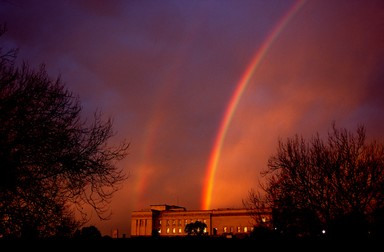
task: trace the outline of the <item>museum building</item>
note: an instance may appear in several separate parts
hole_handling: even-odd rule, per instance
[[[249,236],[256,224],[250,213],[247,209],[241,208],[239,209],[231,208],[208,210],[188,210],[184,207],[164,204],[158,205],[150,205],[150,209],[134,211],[133,210],[131,218],[131,237],[147,236],[151,236],[155,234],[161,236],[186,236],[185,228],[187,224],[199,221],[206,224],[205,234],[210,236],[245,237]],[[265,222],[269,222],[269,213],[264,213],[260,219]]]

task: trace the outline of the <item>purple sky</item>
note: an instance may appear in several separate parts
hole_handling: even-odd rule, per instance
[[[242,202],[251,188],[257,188],[261,170],[266,169],[267,160],[276,150],[278,138],[290,137],[297,133],[308,137],[317,132],[325,137],[334,120],[337,126],[355,130],[358,124],[365,124],[368,137],[382,141],[384,134],[384,1],[340,0],[304,1],[270,43],[266,43],[267,37],[274,32],[284,17],[299,2],[288,0],[184,0],[102,1],[80,0],[34,1],[0,0],[0,22],[7,24],[8,32],[0,39],[1,47],[19,47],[18,61],[26,61],[36,68],[43,62],[52,78],[61,77],[66,86],[78,96],[83,107],[84,117],[90,117],[94,111],[101,110],[105,116],[113,118],[116,134],[111,143],[127,139],[131,144],[128,157],[117,165],[129,173],[129,178],[111,202],[112,219],[101,223],[94,217],[89,224],[95,225],[105,234],[110,235],[113,228],[129,235],[131,211],[146,208],[151,204],[177,204],[191,209],[201,209],[208,164],[217,135],[231,97],[252,60],[263,47],[268,47],[253,72],[237,106],[225,136],[220,157],[215,174],[210,208],[229,207],[242,207]]]

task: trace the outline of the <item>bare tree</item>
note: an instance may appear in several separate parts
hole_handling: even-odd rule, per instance
[[[127,177],[123,170],[117,167],[116,162],[126,157],[129,145],[124,139],[118,146],[110,146],[107,141],[115,135],[112,119],[103,120],[101,112],[95,112],[92,122],[81,118],[81,106],[78,98],[65,88],[60,78],[50,79],[43,64],[38,70],[32,70],[26,62],[20,67],[14,67],[14,57],[12,53],[2,53],[0,64],[0,220],[0,236],[17,236],[47,237],[60,234],[66,228],[74,229],[88,221],[88,216],[84,206],[90,206],[101,219],[108,219],[109,204],[113,194]],[[75,220],[79,213],[81,217]]]
[[[327,230],[336,235],[340,232],[363,235],[373,231],[373,227],[381,226],[378,221],[383,218],[384,201],[384,146],[374,141],[367,143],[365,126],[359,125],[355,134],[344,128],[338,129],[333,122],[332,129],[328,134],[327,141],[322,140],[317,132],[309,141],[297,135],[284,141],[279,138],[277,152],[268,159],[268,168],[261,173],[265,180],[263,187],[264,193],[262,197],[250,192],[245,202],[257,209],[263,202],[263,207],[267,206],[272,210],[274,228],[279,229],[283,232],[296,236],[304,235],[313,236],[319,234],[322,229]],[[339,226],[353,223],[353,227],[341,230]]]
[[[253,188],[249,190],[247,199],[243,200],[242,199],[243,206],[247,209],[249,214],[252,218],[254,223],[252,224],[256,227],[260,227],[267,228],[271,227],[271,218],[270,206],[269,202],[267,202],[262,194],[258,191],[257,191]]]

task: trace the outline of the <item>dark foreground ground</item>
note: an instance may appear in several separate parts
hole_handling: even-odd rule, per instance
[[[341,240],[329,239],[288,240],[284,239],[237,239],[215,238],[198,238],[126,238],[114,239],[110,238],[106,239],[91,240],[2,240],[0,243],[0,250],[4,251],[1,248],[7,248],[13,251],[104,251],[147,251],[151,250],[156,251],[194,251],[198,252],[207,251],[260,251],[264,250],[269,251],[294,251],[328,251],[338,249],[341,251],[370,251],[383,249],[384,240],[356,239],[350,239],[346,238]]]

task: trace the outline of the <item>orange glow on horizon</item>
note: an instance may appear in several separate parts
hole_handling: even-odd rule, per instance
[[[212,195],[215,175],[217,170],[224,141],[230,124],[239,102],[251,78],[274,41],[290,20],[295,15],[305,2],[305,0],[298,0],[279,21],[275,26],[275,27],[266,38],[246,69],[240,80],[236,86],[235,90],[230,99],[219,127],[209,159],[206,169],[206,172],[203,184],[204,185],[202,196],[201,209],[206,210],[211,209]]]

